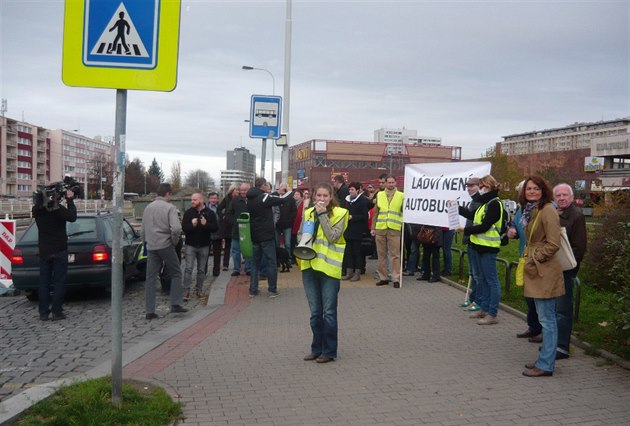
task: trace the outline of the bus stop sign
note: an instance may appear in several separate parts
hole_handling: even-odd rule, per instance
[[[282,98],[278,96],[274,96],[252,95],[251,100],[250,123],[250,138],[263,138],[276,139],[280,138],[282,106]]]

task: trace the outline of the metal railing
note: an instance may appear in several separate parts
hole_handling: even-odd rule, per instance
[[[497,257],[496,261],[501,264],[505,265],[505,273],[504,284],[506,293],[510,291],[511,287],[512,268],[518,266],[518,262],[514,261],[510,261],[499,257]],[[577,323],[579,319],[581,292],[581,284],[579,279],[577,276],[574,280],[574,322]],[[464,264],[463,260],[467,253],[466,251],[456,247],[452,247],[451,251],[459,254],[459,279],[464,280]]]

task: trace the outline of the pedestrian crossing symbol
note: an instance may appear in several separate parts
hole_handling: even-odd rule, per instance
[[[92,65],[131,68],[154,68],[156,64],[156,51],[158,36],[157,20],[159,15],[159,0],[151,1],[146,0],[140,1],[126,0],[131,13],[123,2],[119,0],[110,1],[96,0],[86,0],[86,17],[84,47],[84,63],[88,66]],[[152,3],[150,7],[137,8],[137,3]]]
[[[64,83],[70,86],[169,91],[176,87],[180,20],[181,0],[65,0],[63,61],[62,78]]]

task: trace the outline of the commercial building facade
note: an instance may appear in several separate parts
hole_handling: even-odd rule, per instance
[[[342,174],[347,181],[355,181],[366,182],[376,178],[383,173],[399,176],[404,174],[404,168],[406,164],[420,163],[461,161],[461,147],[453,146],[442,146],[400,143],[330,140],[317,139],[290,146],[289,151],[289,175],[294,187],[308,187],[321,182],[330,182],[334,175]]]

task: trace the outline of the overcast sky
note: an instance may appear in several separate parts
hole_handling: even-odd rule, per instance
[[[629,1],[338,1],[293,1],[290,144],[297,144],[312,139],[373,140],[373,130],[384,127],[417,129],[420,135],[441,137],[444,145],[463,146],[463,158],[476,158],[506,135],[567,125],[577,121],[599,121],[629,116]],[[242,71],[243,64],[268,69],[275,77],[276,95],[283,95],[285,16],[285,1],[182,0],[177,88],[172,92],[128,91],[127,148],[131,158],[140,157],[147,167],[155,156],[168,177],[172,161],[181,160],[184,172],[201,167],[218,180],[228,149],[243,145],[260,158],[260,139],[249,139],[247,123],[251,94],[272,94],[272,80],[265,71]],[[64,6],[63,0],[0,0],[0,97],[8,99],[8,116],[47,128],[79,129],[85,136],[114,135],[115,90],[67,87],[61,82]],[[279,148],[275,160],[279,168]]]

